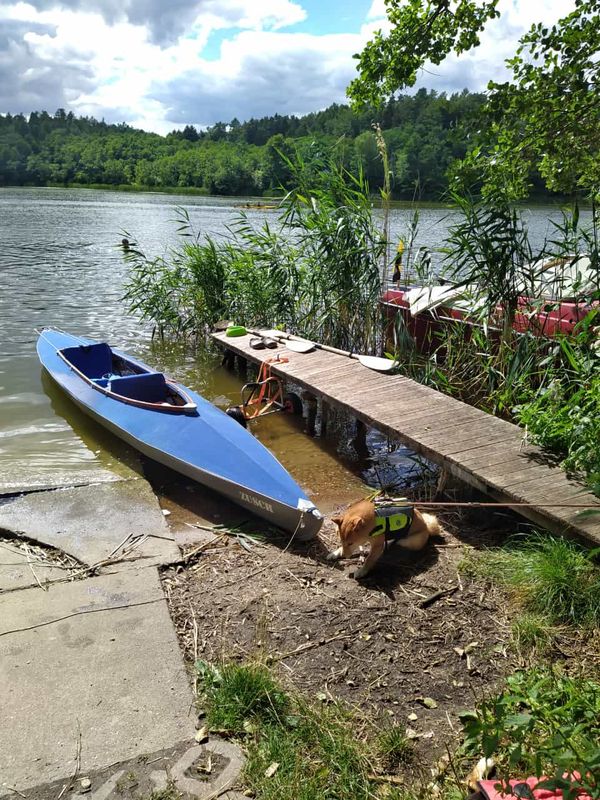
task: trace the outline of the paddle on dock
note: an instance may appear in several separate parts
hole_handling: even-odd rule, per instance
[[[279,339],[286,342],[286,347],[294,352],[307,353],[314,349],[318,349],[358,360],[362,365],[370,369],[381,372],[389,372],[397,365],[396,361],[391,359],[359,354],[318,343],[277,330],[259,331],[256,335]]]

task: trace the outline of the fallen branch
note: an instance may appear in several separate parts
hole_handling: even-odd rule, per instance
[[[185,564],[190,563],[188,562],[198,554],[211,547],[215,546],[220,543],[225,539],[226,534],[223,533],[212,540],[203,543],[197,547],[185,554],[182,558],[180,563]],[[196,527],[201,527],[199,526],[193,526]]]
[[[357,633],[360,628],[356,629],[346,633],[342,633],[326,639],[322,639],[304,644],[292,651],[277,656],[273,656],[268,659],[272,662],[278,662],[293,656],[307,651],[314,648],[326,645],[334,641],[350,637]]]
[[[444,597],[455,593],[459,589],[458,585],[449,588],[440,590],[429,596],[423,599],[418,605],[422,608],[426,608],[434,603],[438,600]]]
[[[374,773],[369,773],[368,776],[369,780],[392,785],[404,785],[405,781],[401,778],[397,776],[387,775],[378,775]]]

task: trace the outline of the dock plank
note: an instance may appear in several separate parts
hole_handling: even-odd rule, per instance
[[[221,332],[212,336],[219,345],[255,364],[279,354],[285,361],[272,363],[272,372],[288,382],[295,384],[334,407],[342,409],[368,425],[399,441],[501,503],[526,503],[528,507],[515,509],[532,522],[556,532],[574,535],[600,545],[600,514],[581,519],[576,508],[559,508],[551,503],[582,505],[600,509],[600,501],[580,484],[570,478],[539,448],[524,441],[524,431],[519,427],[413,381],[405,376],[376,372],[365,367],[356,360],[319,350],[306,354],[295,353],[280,346],[275,352],[270,350],[257,351],[248,347],[249,337],[228,338]]]

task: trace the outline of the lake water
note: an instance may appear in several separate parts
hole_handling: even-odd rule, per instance
[[[149,329],[128,313],[121,299],[127,274],[119,245],[126,229],[148,254],[166,254],[176,243],[175,207],[185,206],[196,229],[220,237],[243,207],[244,199],[147,194],[127,194],[88,190],[10,188],[0,190],[0,493],[31,487],[86,482],[138,468],[137,456],[84,416],[44,378],[35,352],[36,328],[54,326],[73,333],[106,340],[158,368],[222,406],[239,402],[240,379],[220,367],[219,358],[209,352],[152,342]],[[299,421],[275,414],[258,422],[252,430],[277,456],[324,510],[359,495],[362,481],[375,482],[375,467],[354,454],[348,432],[342,428],[337,441],[322,442],[305,434]],[[447,210],[428,208],[421,211],[419,243],[436,250],[442,245],[453,214]],[[371,433],[370,445],[382,460],[377,471],[405,471],[412,464],[403,448],[390,451],[382,437]],[[559,218],[557,210],[539,208],[526,212],[534,237],[541,240],[548,229],[548,217]],[[397,208],[392,212],[391,229],[394,240],[406,233],[411,211]],[[246,214],[258,225],[266,218],[274,222],[277,212],[251,208]]]

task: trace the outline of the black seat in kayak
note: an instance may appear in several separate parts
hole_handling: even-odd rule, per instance
[[[105,375],[112,372],[112,363],[113,355],[109,346],[105,343],[96,343],[88,345],[83,345],[65,348],[60,351],[67,360],[78,370],[89,378],[100,378]]]
[[[111,378],[108,388],[111,392],[130,399],[154,403],[165,402],[167,398],[165,377],[163,373],[153,372]]]

